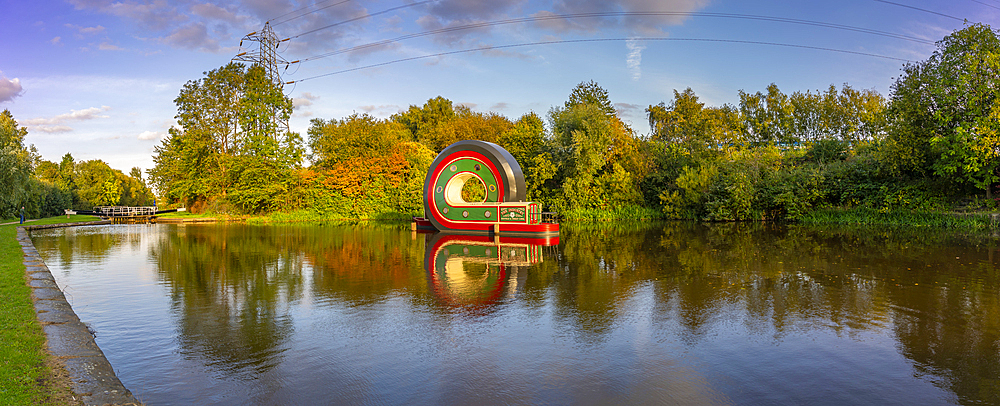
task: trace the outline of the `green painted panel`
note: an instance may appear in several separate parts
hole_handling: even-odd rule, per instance
[[[497,202],[499,198],[499,192],[500,186],[496,178],[486,165],[477,160],[466,158],[455,161],[446,167],[436,182],[434,191],[436,204],[445,217],[455,221],[470,220],[486,221],[495,220],[496,207],[470,208],[459,208],[449,207],[446,202],[444,196],[445,187],[450,179],[457,174],[464,172],[471,172],[477,174],[483,181],[487,191],[486,202]]]

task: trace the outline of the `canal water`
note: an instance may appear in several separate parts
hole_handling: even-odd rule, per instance
[[[998,404],[1000,391],[1000,242],[988,233],[959,233],[929,229],[814,228],[792,225],[601,222],[564,224],[559,241],[418,234],[403,223],[337,223],[298,225],[108,225],[32,231],[32,240],[80,318],[96,331],[96,340],[126,386],[148,405],[189,404],[673,404],[712,405],[808,404],[812,405],[875,404],[881,405]]]

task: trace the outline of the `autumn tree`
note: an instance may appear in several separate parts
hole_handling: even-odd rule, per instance
[[[400,123],[390,120],[378,119],[367,114],[354,114],[341,120],[333,119],[328,120],[318,119],[311,120],[311,125],[308,131],[309,139],[308,143],[311,151],[310,160],[314,166],[330,167],[335,164],[353,158],[370,158],[387,154],[399,143],[411,141],[412,137],[407,127]]]

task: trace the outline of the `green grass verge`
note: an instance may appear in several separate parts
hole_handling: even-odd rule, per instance
[[[570,220],[637,220],[660,219],[664,218],[664,214],[659,211],[651,208],[631,205],[626,205],[605,209],[576,209],[570,210],[560,213],[562,218]]]
[[[16,238],[18,224],[0,226],[0,298],[0,343],[0,394],[0,405],[25,405],[44,404],[52,389],[37,383],[48,374],[44,361],[45,353],[44,348],[45,336],[35,316],[35,312],[30,298],[31,290],[26,284],[22,250]],[[33,221],[25,225],[38,225],[85,221],[94,221],[96,217],[76,215],[68,219],[63,216]]]
[[[976,229],[996,228],[998,224],[986,213],[960,213],[899,211],[881,212],[877,210],[862,208],[855,208],[851,209],[825,209],[813,211],[798,221],[803,224],[831,224],[854,225],[889,226],[906,226]]]
[[[375,214],[369,218],[360,218],[331,212],[321,213],[308,209],[289,212],[278,212],[265,215],[246,218],[245,221],[251,224],[258,224],[284,222],[319,222],[326,221],[359,220],[398,221],[409,221],[415,216],[419,216],[418,214],[410,213],[401,213],[395,212]]]
[[[157,215],[157,218],[211,218],[220,217],[220,216],[209,213],[196,214],[186,211],[181,212],[175,212],[160,214]]]

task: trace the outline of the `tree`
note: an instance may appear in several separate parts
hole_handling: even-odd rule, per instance
[[[608,92],[593,81],[582,82],[572,89],[570,96],[563,106],[567,109],[580,105],[590,104],[595,106],[607,116],[614,116],[616,112],[608,96]]]
[[[794,108],[788,96],[782,93],[778,87],[772,83],[767,88],[767,94],[760,93],[749,94],[741,90],[739,91],[740,101],[740,112],[746,122],[750,144],[755,146],[762,145],[789,145],[801,141],[794,136],[792,112]]]
[[[645,164],[639,154],[639,143],[631,129],[626,125],[611,111],[610,116],[607,108],[611,106],[605,90],[592,82],[575,87],[565,108],[555,108],[549,112],[553,135],[552,142],[553,161],[562,163],[556,179],[562,186],[563,204],[569,208],[608,208],[630,204],[637,204],[641,199],[638,189],[638,182],[644,176]]]
[[[187,82],[176,99],[178,128],[170,128],[168,137],[154,150],[154,167],[148,171],[151,182],[169,202],[190,205],[194,203],[226,200],[246,211],[259,211],[263,207],[273,207],[283,198],[269,188],[274,181],[286,185],[291,182],[295,169],[300,167],[304,151],[301,137],[280,125],[289,118],[292,110],[292,100],[284,95],[279,85],[271,81],[262,67],[232,63],[206,73],[204,78]]]
[[[24,146],[24,139],[27,134],[27,129],[19,126],[11,113],[5,109],[0,115],[0,218],[8,218],[15,217],[26,201],[30,183],[33,173],[32,161],[33,157],[32,151]]]
[[[424,131],[419,138],[426,146],[435,151],[440,151],[455,142],[463,140],[478,140],[497,143],[502,134],[514,126],[507,117],[494,113],[484,113],[474,112],[463,106],[459,106],[454,117]]]
[[[122,196],[122,189],[121,180],[115,174],[115,170],[111,168],[104,162],[100,160],[91,160],[81,162],[76,165],[76,175],[73,182],[81,187],[77,190],[80,197],[89,207],[118,205]]]
[[[388,154],[397,144],[411,140],[412,136],[406,126],[395,121],[378,119],[366,114],[354,114],[341,120],[332,119],[328,121],[320,119],[312,119],[309,131],[309,146],[312,152],[311,160],[315,166],[330,167],[340,162],[356,157],[371,158]]]
[[[937,43],[937,49],[926,61],[905,65],[903,73],[892,86],[890,112],[893,118],[892,129],[884,145],[884,157],[895,170],[918,172],[930,171],[934,174],[985,190],[991,198],[992,186],[1000,175],[1000,99],[997,94],[1000,87],[1000,35],[986,24],[977,23],[954,32]]]
[[[541,118],[532,112],[524,115],[515,122],[513,126],[503,133],[499,138],[498,143],[516,159],[525,176],[527,190],[526,195],[528,200],[548,204],[552,199],[552,191],[555,187],[547,182],[556,175],[556,166],[552,161],[552,155],[547,150],[544,124]]]
[[[426,141],[428,137],[427,133],[439,125],[453,119],[456,114],[455,110],[451,101],[440,96],[430,99],[421,107],[411,105],[406,112],[393,115],[391,119],[407,127],[410,131],[415,140],[422,142],[430,146]],[[440,149],[435,149],[435,151],[440,151]]]

